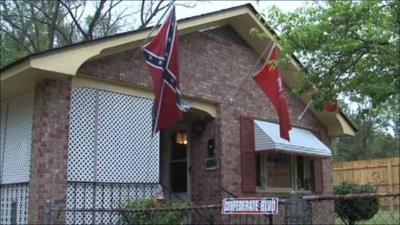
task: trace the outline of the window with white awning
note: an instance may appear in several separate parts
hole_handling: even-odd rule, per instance
[[[309,131],[305,129],[297,128],[293,128],[290,132],[290,136],[291,140],[290,142],[280,137],[279,128],[279,124],[263,121],[258,120],[254,120],[255,132],[255,151],[279,151],[291,153],[325,157],[331,157],[331,150],[314,135]]]
[[[311,132],[309,130],[298,128],[293,128],[290,132],[290,142],[280,137],[280,133],[279,124],[265,121],[253,120],[254,132],[254,147],[256,158],[256,182],[257,190],[262,190],[283,192],[287,192],[292,190],[321,193],[322,187],[322,158],[331,157],[331,150]]]

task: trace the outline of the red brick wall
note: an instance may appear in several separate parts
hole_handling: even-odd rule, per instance
[[[220,196],[220,192],[219,169],[206,170],[206,165],[205,160],[207,157],[208,147],[208,140],[213,138],[216,141],[215,146],[215,151],[218,151],[219,147],[218,140],[214,137],[218,137],[218,130],[217,128],[218,124],[218,120],[209,120],[204,122],[204,130],[199,131],[194,127],[192,128],[191,133],[192,139],[190,148],[191,152],[191,160],[192,164],[191,175],[192,179],[191,183],[192,189],[192,197],[193,201],[197,204],[212,203],[219,203]]]
[[[238,45],[226,40],[204,33],[197,32],[180,37],[181,90],[183,95],[211,101],[217,103],[217,117],[214,125],[210,129],[206,136],[214,135],[218,142],[217,153],[219,160],[218,176],[213,173],[210,177],[203,167],[194,163],[193,198],[199,200],[212,198],[212,193],[204,190],[204,184],[211,186],[217,184],[235,194],[242,195],[241,184],[240,126],[239,119],[241,115],[248,116],[274,122],[278,122],[278,117],[272,105],[267,99],[262,91],[258,88],[256,83],[246,77],[254,73],[254,65],[258,57],[257,53],[251,49]],[[140,53],[133,59],[136,49],[92,61],[85,64],[81,67],[80,72],[89,75],[116,82],[151,89],[151,80],[142,57]],[[289,97],[289,109],[293,126],[309,129],[325,143],[329,143],[326,129],[310,111],[306,113],[302,120],[298,122],[297,118],[306,106],[287,89]],[[324,160],[324,179],[325,193],[332,193],[332,169],[331,160]],[[196,145],[193,154],[204,157],[202,152],[206,147],[205,139],[202,135],[199,139],[192,142]],[[244,80],[243,84],[232,104],[228,100]],[[201,164],[205,158],[196,158]]]
[[[67,183],[67,159],[68,155],[69,115],[71,95],[71,83],[70,79],[65,79],[61,80],[45,80],[37,85],[35,91],[34,115],[33,122],[32,144],[31,177],[29,185],[30,192],[29,201],[29,213],[28,224],[43,224],[44,220],[44,204],[49,198],[53,207],[65,206]],[[65,219],[64,214],[55,222],[61,222]],[[54,218],[56,217],[53,212]]]

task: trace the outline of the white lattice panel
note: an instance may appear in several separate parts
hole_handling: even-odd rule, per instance
[[[31,94],[20,96],[9,101],[7,109],[7,119],[4,124],[5,128],[5,139],[3,153],[2,184],[28,182],[29,180],[31,150],[32,134],[33,112],[33,92]]]
[[[97,170],[96,182],[113,182],[126,183],[149,182],[158,182],[159,176],[159,135],[151,136],[151,114],[152,100],[110,92],[84,88],[73,89],[72,99],[69,150],[68,181],[93,181],[94,177],[94,171]],[[96,168],[93,167],[95,160]]]
[[[0,186],[0,224],[5,225],[11,224],[11,213],[12,203],[15,202],[16,204],[16,219],[17,224],[27,224],[28,213],[28,209],[29,191],[27,182],[20,184],[4,184]]]
[[[93,209],[93,202],[94,191],[92,187],[91,187],[89,183],[84,183],[76,185],[69,185],[67,189],[67,209]],[[71,212],[67,212],[67,224],[90,224],[92,221],[92,217],[91,213]]]
[[[72,93],[71,113],[70,120],[69,146],[68,159],[68,180],[75,181],[93,181],[94,166],[94,155],[96,135],[95,116],[96,118],[96,91],[92,89],[87,89],[84,88],[80,89],[74,89]]]
[[[98,172],[97,177],[99,182],[158,182],[159,176],[159,144],[158,135],[151,137],[151,116],[152,100],[109,92],[101,91],[99,97],[99,115],[98,156]]]
[[[2,173],[4,158],[4,151],[5,135],[7,108],[7,103],[3,102],[0,105],[0,185],[2,182]]]
[[[159,178],[159,135],[151,136],[151,114],[152,100],[94,89],[82,88],[73,89],[72,96],[70,131],[69,141],[68,172],[67,209],[94,208],[115,208],[123,206],[129,200],[141,199],[155,196],[159,193],[160,189],[157,183]],[[67,224],[91,224],[93,220],[93,213],[67,212]],[[95,214],[95,222],[100,223],[111,223],[118,221],[118,215],[107,213]],[[97,184],[93,183],[95,177]],[[96,176],[93,175],[97,171]]]

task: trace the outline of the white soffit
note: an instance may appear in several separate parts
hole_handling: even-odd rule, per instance
[[[322,156],[331,156],[331,150],[314,135],[309,131],[305,129],[296,128],[292,128],[290,132],[290,142],[280,137],[279,124],[263,121],[255,120],[255,151],[280,151],[291,152],[301,154],[313,155]]]

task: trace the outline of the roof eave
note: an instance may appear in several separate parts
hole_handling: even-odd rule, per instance
[[[90,60],[138,47],[149,34],[152,27],[142,29],[84,42],[46,51],[28,56],[4,68],[0,72],[0,79],[2,84],[1,99],[6,99],[16,94],[16,90],[11,89],[12,84],[19,83],[31,83],[25,88],[31,88],[34,83],[53,74],[52,78],[70,76],[76,76],[81,65]],[[266,33],[270,40],[276,40],[277,36],[264,22],[256,17],[257,12],[251,4],[247,4],[241,6],[189,18],[180,20],[179,19],[178,28],[180,35],[182,35],[214,26],[232,25],[237,32],[260,54],[268,44],[268,42],[249,35],[249,27],[256,27]],[[312,111],[328,129],[328,133],[330,137],[353,136],[356,130],[349,120],[341,113],[334,114],[330,113]],[[289,72],[283,74],[283,79],[291,88],[298,83],[298,77],[295,76],[293,71],[297,71],[301,69],[301,65],[297,59],[293,56],[287,55],[291,61]],[[301,100],[305,103],[309,101],[308,97],[301,96]],[[325,122],[324,118],[331,118]],[[154,32],[151,36],[155,36]]]

